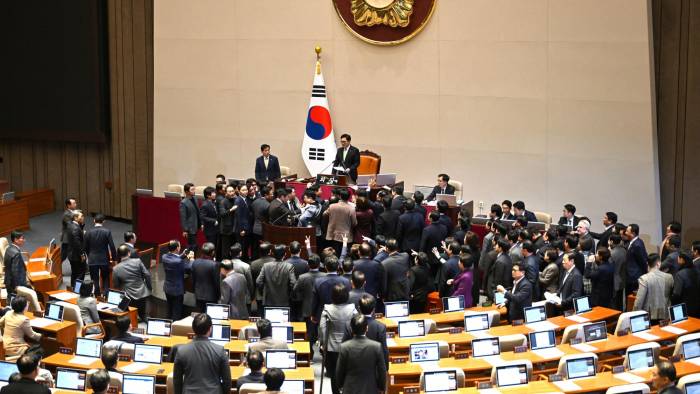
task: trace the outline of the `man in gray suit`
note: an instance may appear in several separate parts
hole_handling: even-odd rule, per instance
[[[145,322],[147,319],[147,300],[151,293],[152,288],[150,273],[143,264],[139,258],[130,258],[130,250],[127,245],[121,244],[117,250],[117,255],[121,262],[113,268],[112,279],[114,287],[125,292],[126,295],[131,298],[131,305],[138,309],[139,320]]]
[[[229,305],[229,318],[234,319],[248,319],[249,315],[246,301],[248,292],[246,279],[244,275],[235,271],[232,261],[227,259],[221,262],[221,274],[224,278],[222,281],[220,303]]]
[[[614,267],[614,279],[613,300],[611,307],[617,310],[625,310],[624,306],[625,304],[624,289],[627,275],[626,270],[627,251],[623,245],[621,235],[614,233],[609,236],[608,241],[611,255],[610,262]]]
[[[248,263],[242,261],[240,258],[242,251],[242,247],[240,243],[234,243],[230,248],[230,253],[233,270],[243,275],[246,281],[247,290],[246,293],[246,303],[248,311],[250,312],[251,304],[255,296],[255,282],[252,276],[251,269]]]
[[[62,218],[61,246],[61,261],[65,261],[68,256],[69,248],[69,232],[68,225],[72,222],[73,218],[73,211],[77,209],[77,201],[73,198],[68,197],[65,201],[65,209]]]
[[[410,287],[408,273],[410,269],[408,254],[399,252],[399,245],[397,239],[388,239],[386,245],[389,255],[382,263],[385,273],[384,278],[385,282],[383,286],[386,290],[386,294],[385,301],[408,301],[410,296]]]
[[[343,388],[343,393],[350,393],[377,394],[385,390],[387,372],[381,347],[379,343],[366,337],[368,325],[367,318],[359,313],[352,318],[350,324],[354,338],[341,344],[338,362],[336,369],[336,378],[339,387]]]
[[[208,338],[211,331],[212,323],[211,318],[207,315],[202,313],[195,316],[192,323],[192,327],[196,337],[189,343],[180,346],[175,357],[173,376],[174,390],[176,394],[203,393],[210,393],[229,394],[231,387],[231,379],[228,352],[220,345],[210,342]]]
[[[301,302],[300,316],[306,323],[306,330],[310,345],[311,353],[311,359],[313,359],[313,345],[318,338],[318,325],[311,320],[313,313],[314,285],[317,279],[325,277],[327,274],[319,271],[320,263],[320,256],[313,254],[308,257],[309,271],[301,275],[298,279],[294,287],[294,299]]]
[[[274,247],[274,255],[275,261],[264,265],[256,281],[257,286],[262,290],[263,296],[263,305],[267,307],[275,306],[284,307],[289,307],[292,293],[296,282],[296,278],[294,274],[294,268],[290,263],[283,261],[286,251],[286,246],[281,244]]]
[[[179,208],[181,228],[183,232],[182,235],[186,240],[188,249],[192,251],[197,251],[197,233],[199,229],[203,227],[200,217],[200,213],[198,205],[195,199],[195,186],[191,183],[186,183],[184,186],[185,197],[181,200]]]
[[[288,349],[287,341],[272,338],[272,324],[268,319],[262,318],[256,322],[256,326],[260,339],[256,342],[250,343],[248,346],[248,352],[260,351],[265,355],[265,351],[271,349],[273,350],[278,349]]]
[[[670,305],[670,299],[674,284],[674,280],[673,276],[660,270],[660,255],[653,253],[648,256],[648,272],[639,278],[639,285],[633,309],[635,311],[644,310],[648,312],[652,324],[657,324],[659,320],[668,319],[668,308]]]

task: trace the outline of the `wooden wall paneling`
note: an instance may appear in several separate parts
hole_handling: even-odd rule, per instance
[[[153,153],[154,149],[154,135],[153,131],[154,125],[153,117],[154,99],[154,38],[154,5],[153,0],[144,2],[146,12],[145,14],[146,28],[144,40],[147,55],[145,56],[146,62],[146,89],[147,99],[146,103],[147,113],[147,128],[146,132],[148,149],[147,150],[147,159],[148,175],[147,179],[149,188],[153,189],[154,165]]]
[[[125,171],[122,178],[123,193],[136,190],[135,140],[134,136],[135,128],[135,104],[134,81],[134,32],[133,28],[135,16],[132,7],[134,0],[122,0],[122,48],[123,54],[122,58],[124,106],[124,110],[122,114],[124,127],[123,130],[124,139],[123,148],[123,158],[125,165]],[[122,201],[122,209],[127,212],[131,212],[131,201],[127,199]]]
[[[35,188],[35,176],[33,151],[32,142],[26,141],[21,143],[19,153],[20,157],[19,158],[21,177],[21,189],[24,190]]]
[[[149,175],[148,168],[148,156],[147,152],[149,148],[148,143],[147,133],[143,132],[148,126],[147,112],[148,98],[147,85],[148,81],[147,72],[146,19],[147,15],[145,1],[134,0],[132,4],[133,23],[132,24],[133,32],[132,36],[133,60],[134,65],[133,70],[134,124],[134,147],[135,179],[136,187],[141,188],[148,184]]]

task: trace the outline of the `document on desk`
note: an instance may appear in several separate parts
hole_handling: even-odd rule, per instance
[[[526,327],[534,331],[542,331],[555,330],[559,328],[559,326],[549,321],[545,320],[542,321],[533,323],[526,324]]]
[[[564,380],[560,381],[551,383],[555,385],[563,391],[580,391],[582,388],[572,380]]]
[[[129,372],[133,373],[138,372],[147,368],[152,364],[135,362],[133,363],[128,365],[121,368],[120,367],[121,371],[125,372]]]
[[[578,323],[584,323],[590,321],[590,319],[584,317],[579,315],[570,315],[565,318],[574,321]]]
[[[668,326],[662,327],[661,326],[661,330],[672,333],[678,335],[679,335],[683,334],[687,332],[687,330],[677,327],[669,325]]]
[[[96,358],[83,356],[75,356],[69,360],[69,363],[73,364],[84,365],[90,365],[94,362],[100,359]]]
[[[470,331],[467,333],[478,339],[493,337],[488,331],[489,330],[479,330],[475,331]]]
[[[501,392],[497,389],[492,388],[490,389],[483,389],[477,391],[481,394],[500,394]]]
[[[418,362],[419,365],[423,371],[429,371],[441,369],[438,362]]]
[[[51,275],[50,274],[48,271],[34,271],[36,272],[31,272],[29,273],[30,277],[39,276]]]
[[[68,292],[61,292],[54,294],[50,295],[51,298],[57,299],[63,301],[67,301],[71,299],[76,299],[77,297],[78,296],[74,293]]]
[[[555,293],[550,292],[546,292],[544,293],[545,299],[548,303],[560,304],[561,302],[561,298]]]
[[[629,383],[638,383],[645,382],[645,379],[637,375],[627,372],[623,372],[625,373],[614,374],[613,376],[618,379],[625,381]]]
[[[564,355],[564,352],[555,347],[550,347],[552,348],[548,348],[532,350],[531,352],[544,359],[555,359],[559,358]]]
[[[387,347],[391,347],[396,346],[396,342],[395,342],[394,338],[387,338],[386,343],[387,343]]]
[[[582,352],[593,352],[597,350],[597,348],[588,344],[584,343],[579,343],[581,344],[571,345],[571,347],[576,349]]]
[[[35,319],[30,319],[30,325],[33,327],[39,327],[37,328],[45,327],[49,326],[53,324],[58,323],[57,321],[45,318],[33,318]]]
[[[685,360],[686,362],[694,364],[700,366],[700,357],[696,357],[694,358]]]
[[[654,341],[658,339],[659,339],[659,337],[648,332],[639,332],[631,334],[634,336],[648,341]]]
[[[492,356],[478,357],[480,358],[487,362],[492,366],[503,364],[504,362],[503,358],[499,355],[496,355]]]
[[[99,310],[103,310],[111,308],[117,306],[107,303],[103,302],[99,302],[98,304],[97,302],[96,308]]]

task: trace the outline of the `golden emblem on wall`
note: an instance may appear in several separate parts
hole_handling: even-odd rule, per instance
[[[360,26],[387,25],[393,27],[404,27],[408,26],[413,9],[414,0],[351,0],[351,11],[353,15],[355,23]]]

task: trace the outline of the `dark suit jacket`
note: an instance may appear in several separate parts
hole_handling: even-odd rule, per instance
[[[409,263],[409,257],[407,253],[395,253],[386,258],[382,263],[386,274],[384,288],[386,288],[385,301],[408,301],[410,297],[410,285],[408,273],[410,268]]]
[[[379,262],[369,259],[360,258],[354,262],[354,269],[365,274],[365,290],[376,298],[380,295],[383,295],[385,291],[384,287],[385,279],[384,280],[385,273],[383,265]]]
[[[537,220],[536,216],[533,212],[526,210],[525,209],[524,215],[527,221],[530,222],[537,222]]]
[[[425,224],[424,217],[414,211],[407,211],[399,217],[397,228],[397,239],[400,243],[402,251],[409,252],[412,250],[419,251],[421,244],[421,238],[424,225]]]
[[[335,273],[328,273],[325,277],[317,278],[314,284],[314,297],[312,307],[313,313],[316,321],[320,321],[320,316],[325,304],[332,304],[332,298],[331,298],[333,287],[339,283],[344,285],[349,291],[351,288],[350,282],[345,278]]]
[[[71,210],[66,209],[63,214],[62,217],[62,224],[61,243],[63,244],[67,244],[69,235],[68,228],[68,224],[72,222],[73,218],[72,220],[73,211]]]
[[[387,339],[386,326],[382,323],[376,320],[374,317],[366,316],[367,318],[368,326],[366,336],[367,338],[380,343],[387,368],[389,363],[389,354],[386,339]],[[345,333],[341,342],[345,342],[353,338],[350,323],[346,325]]]
[[[377,220],[376,225],[376,234],[384,235],[387,239],[392,238],[396,238],[398,222],[399,221],[400,211],[391,209],[390,210],[386,210],[380,214]]]
[[[343,147],[338,148],[336,156],[332,166],[342,166],[349,170],[349,175],[353,182],[357,180],[357,169],[360,163],[360,154],[359,149],[351,145],[350,145],[345,159],[343,162]],[[336,173],[335,169],[333,173]]]
[[[443,194],[454,195],[456,191],[454,187],[453,186],[448,184],[443,192],[442,187],[441,189],[439,185],[436,185],[428,196],[426,201],[431,201],[435,199],[437,194]]]
[[[454,230],[454,226],[451,219],[448,215],[442,214],[441,213],[439,219],[438,223],[443,225],[446,229],[447,230],[447,234],[450,235],[452,234]]]
[[[179,346],[174,362],[173,381],[175,394],[191,393],[228,394],[231,387],[231,380],[228,351],[224,350],[222,346],[211,342],[206,337],[196,337],[189,343]]]
[[[566,217],[563,216],[559,218],[558,224],[560,225],[564,225],[565,227],[567,224],[568,226]],[[573,219],[573,228],[574,228],[578,225],[579,219],[577,216],[574,216]]]
[[[512,282],[512,276],[511,272],[512,266],[512,262],[508,253],[503,253],[499,256],[497,256],[495,262],[491,264],[489,272],[487,274],[487,281],[488,285],[486,294],[491,300],[494,296],[494,292],[497,286],[501,285],[504,287],[509,287]]]
[[[584,277],[591,280],[592,287],[590,296],[592,306],[597,306],[610,307],[613,298],[614,280],[614,266],[609,262],[598,266],[595,262],[585,264]]]
[[[189,234],[196,234],[199,229],[201,225],[199,210],[197,203],[194,198],[185,198],[181,200],[179,208],[180,218],[181,227],[183,232],[187,232]]]
[[[236,382],[237,390],[240,392],[241,385],[248,383],[264,383],[264,374],[260,371],[255,372],[251,372],[250,374],[239,377]]]
[[[398,211],[402,213],[403,213],[404,209],[404,206],[406,199],[404,196],[400,195],[393,198],[392,197],[392,202],[390,208],[392,210]]]
[[[70,222],[67,227],[68,235],[68,253],[67,257],[70,261],[74,261],[79,262],[84,252],[84,235],[81,226],[74,222]]]
[[[540,298],[539,280],[540,266],[540,258],[535,254],[531,255],[523,260],[524,265],[525,266],[521,268],[525,270],[525,278],[529,281],[532,286],[532,299],[536,301]]]
[[[272,306],[289,307],[291,297],[296,280],[294,273],[294,267],[290,264],[283,261],[275,261],[264,265],[256,281],[257,287],[263,291],[263,304],[266,306]]]
[[[561,306],[563,310],[573,309],[573,302],[574,298],[583,296],[583,278],[580,272],[574,267],[572,272],[567,277],[565,271],[560,274],[559,296],[561,299]],[[564,281],[565,277],[567,281]]]
[[[0,393],[5,394],[50,394],[51,390],[47,387],[42,384],[38,383],[33,380],[25,378],[21,378],[18,382],[8,384],[0,390]]]
[[[264,164],[264,159],[262,155],[256,159],[255,170],[255,177],[258,183],[267,184],[267,182],[272,181],[281,177],[281,172],[279,162],[277,157],[273,155],[269,155],[268,167],[266,168]]]
[[[88,265],[108,265],[111,257],[111,261],[117,259],[116,251],[111,232],[110,230],[103,226],[99,226],[88,230],[84,237],[84,248],[88,258]]]
[[[352,393],[375,394],[385,391],[387,372],[384,355],[382,354],[381,347],[378,343],[364,336],[359,336],[341,344],[339,356],[337,363],[336,374],[336,378],[338,386],[343,388],[343,393]]]
[[[192,272],[192,283],[196,300],[208,301],[214,303],[218,302],[220,295],[220,273],[219,264],[214,261],[206,259],[197,259],[192,262],[191,270]]]
[[[637,238],[632,244],[628,246],[627,255],[627,283],[633,283],[638,281],[639,277],[646,273],[648,265],[647,262],[647,254],[644,243],[641,238]]]
[[[269,208],[270,204],[265,198],[259,197],[250,204],[251,208],[252,214],[254,221],[252,229],[252,232],[257,235],[262,235],[262,222],[268,222],[269,212]]]
[[[229,235],[233,234],[237,211],[230,212],[230,209],[235,205],[236,199],[232,199],[224,198],[219,201],[218,206],[218,210],[220,221],[220,231],[222,234]]]
[[[164,292],[168,295],[175,296],[179,296],[184,294],[184,275],[191,270],[191,262],[186,258],[174,253],[168,253],[162,256],[161,261],[165,274],[165,279],[163,285]]]
[[[199,209],[200,213],[200,218],[204,226],[204,233],[208,240],[209,239],[215,237],[219,233],[218,218],[218,210],[214,202],[210,200],[205,200],[202,204]]]
[[[446,228],[442,225],[438,223],[432,223],[423,229],[420,245],[420,251],[424,252],[430,256],[432,253],[431,251],[433,247],[438,247],[441,245],[441,241],[447,237],[447,232]]]
[[[239,235],[241,231],[245,231],[248,235],[252,229],[252,225],[250,205],[250,201],[245,198],[238,196],[235,201],[235,205],[239,207],[235,211],[236,216],[235,223],[235,233]]]
[[[600,247],[604,247],[608,248],[609,247],[608,242],[614,228],[614,225],[600,233],[589,232],[594,239],[598,240],[598,243],[596,247],[596,250],[602,248]]]
[[[309,271],[309,266],[307,261],[298,256],[289,256],[291,257],[285,261],[291,264],[294,268],[294,273],[297,280],[303,274]]]
[[[317,280],[326,276],[326,274],[317,270],[313,270],[303,274],[298,278],[294,288],[294,299],[301,302],[301,308],[300,313],[302,318],[307,318],[313,315],[314,287]]]
[[[290,226],[287,219],[291,214],[291,213],[286,203],[284,203],[278,199],[274,199],[269,206],[269,223],[279,226]]]
[[[26,267],[19,248],[11,243],[5,252],[3,264],[4,264],[4,282],[9,294],[10,293],[14,293],[17,286],[23,286],[27,288]]]
[[[527,278],[523,277],[512,290],[505,293],[505,297],[508,301],[507,306],[509,318],[509,321],[524,319],[524,308],[532,306],[532,286]]]

